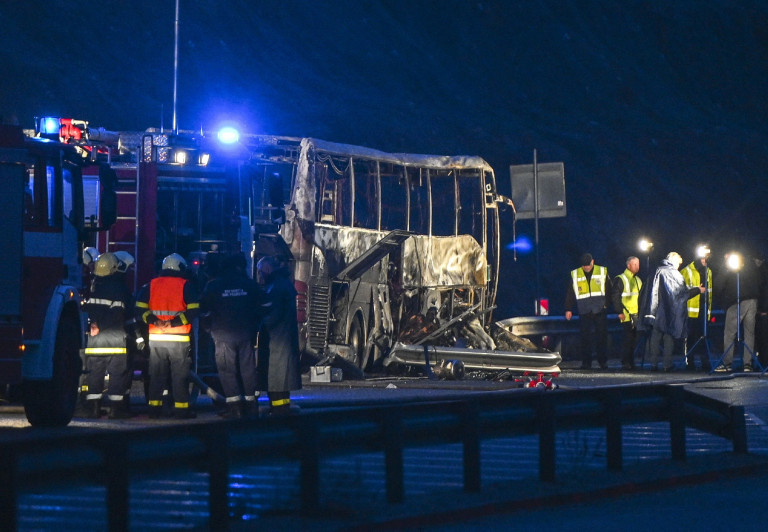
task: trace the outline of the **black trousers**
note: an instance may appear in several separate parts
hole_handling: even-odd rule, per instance
[[[596,357],[598,362],[601,366],[607,364],[607,320],[605,311],[597,313],[579,314],[581,351],[582,357],[582,366],[590,366],[592,359],[592,352],[595,351]]]
[[[103,394],[105,377],[106,373],[110,375],[107,393],[110,402],[121,402],[123,398],[130,390],[130,374],[128,366],[128,358],[126,354],[117,354],[115,355],[87,355],[86,359],[88,391],[86,399],[92,400],[101,399]]]
[[[188,341],[177,342],[163,341],[150,341],[149,375],[150,379],[148,398],[150,406],[162,406],[163,393],[170,374],[174,406],[177,409],[189,408],[189,380],[191,363],[190,356],[190,345]]]
[[[214,340],[215,346],[215,358],[220,381],[227,401],[240,400],[249,396],[255,396],[256,388],[256,359],[250,338],[246,338],[234,341]]]
[[[635,367],[634,358],[634,353],[637,341],[637,332],[631,321],[621,323],[622,329],[621,358],[622,366],[633,368]]]

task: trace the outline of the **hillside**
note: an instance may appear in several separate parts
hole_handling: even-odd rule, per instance
[[[568,217],[540,221],[541,295],[551,299],[554,312],[560,312],[566,276],[581,252],[588,250],[616,275],[641,234],[657,242],[654,260],[674,248],[687,260],[699,238],[709,240],[718,256],[742,240],[764,243],[768,215],[762,207],[768,187],[763,174],[768,165],[768,1],[686,0],[664,2],[592,0],[462,1],[425,2],[354,0],[328,2],[263,0],[181,1],[177,123],[182,128],[212,127],[223,118],[237,118],[250,132],[316,137],[391,151],[482,155],[495,168],[501,192],[509,194],[509,164],[530,164],[534,147],[540,160],[565,162]],[[0,114],[30,127],[35,115],[50,114],[74,116],[109,129],[138,129],[172,123],[174,1],[90,2],[75,0],[31,1],[0,4],[0,52],[4,74],[0,92]],[[534,257],[506,252],[503,265],[508,280],[502,288],[497,318],[532,313]],[[533,239],[533,222],[519,221],[516,231]],[[505,227],[505,240],[512,241],[511,227]]]

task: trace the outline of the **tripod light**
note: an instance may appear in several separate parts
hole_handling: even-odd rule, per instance
[[[686,359],[686,363],[695,365],[692,359],[689,359],[689,355],[699,343],[703,343],[708,359],[711,359],[711,351],[709,346],[709,342],[707,334],[707,329],[710,309],[709,308],[709,300],[711,287],[709,281],[709,266],[706,260],[705,261],[704,285],[705,283],[706,292],[700,296],[703,304],[699,307],[702,312],[702,336],[696,340],[690,348],[686,347],[685,353]],[[695,253],[698,260],[710,258],[711,250],[707,244],[701,244],[696,247]]]

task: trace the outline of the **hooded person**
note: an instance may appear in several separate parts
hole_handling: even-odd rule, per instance
[[[298,335],[296,300],[296,292],[286,267],[282,266],[276,258],[268,256],[261,259],[257,264],[257,271],[264,288],[264,296],[263,313],[259,336],[257,381],[259,390],[267,392],[269,398],[271,415],[286,415],[297,408],[291,408],[290,392],[301,389],[300,358]]]
[[[687,303],[690,298],[704,293],[706,289],[702,286],[688,288],[682,275],[678,270],[683,262],[681,256],[676,252],[670,252],[661,262],[655,273],[645,300],[642,311],[643,321],[646,327],[651,330],[650,345],[650,356],[651,370],[657,370],[658,359],[663,344],[663,352],[662,369],[667,373],[675,368],[672,359],[675,341],[687,337]]]

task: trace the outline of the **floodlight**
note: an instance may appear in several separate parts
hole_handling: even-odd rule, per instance
[[[182,150],[177,150],[174,154],[174,161],[179,164],[186,164],[187,160],[187,152]]]
[[[709,246],[705,244],[702,244],[696,247],[696,257],[699,258],[705,258],[709,256],[711,252]]]
[[[649,253],[650,251],[653,247],[653,243],[649,240],[645,238],[642,238],[638,243],[638,247],[641,252],[645,253]]]
[[[727,268],[733,271],[738,271],[742,268],[744,263],[742,255],[736,252],[731,252],[725,256]]]

